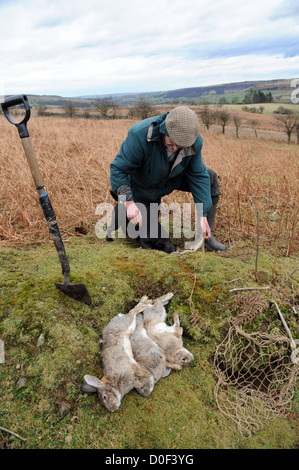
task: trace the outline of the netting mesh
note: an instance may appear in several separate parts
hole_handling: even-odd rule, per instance
[[[230,325],[227,335],[217,348],[214,357],[214,370],[218,380],[214,390],[216,402],[221,411],[235,421],[242,436],[249,437],[267,425],[270,420],[279,415],[287,415],[290,410],[290,406],[299,369],[298,365],[291,361],[290,339],[281,333],[277,327],[268,333],[267,331],[249,332],[250,327],[258,314],[269,308],[269,304],[262,298],[251,294],[245,298],[239,298],[242,314],[230,320]]]

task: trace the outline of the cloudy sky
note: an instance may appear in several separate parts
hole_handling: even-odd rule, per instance
[[[250,80],[263,80],[281,78],[299,78],[299,0],[199,0],[0,0],[0,94],[54,94],[64,96],[156,91]]]

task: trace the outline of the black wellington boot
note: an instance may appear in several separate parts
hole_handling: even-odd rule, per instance
[[[166,253],[171,253],[175,251],[176,251],[176,247],[171,241],[167,234],[159,222],[158,224],[159,232],[159,236],[157,240],[155,240],[155,249],[158,250],[162,251]]]
[[[150,238],[149,236],[146,238],[139,238],[139,242],[141,247],[144,249],[153,249],[165,252],[166,253],[171,253],[175,251],[176,251],[176,246],[172,243],[167,234],[159,222],[158,223],[158,237],[156,238]]]
[[[216,213],[217,203],[218,205],[219,196],[212,198],[212,205],[207,215],[207,219],[210,227],[211,233],[211,238],[206,240],[205,241],[205,246],[208,251],[223,251],[227,250],[227,247],[223,244],[218,242],[215,238],[213,234],[213,230]]]
[[[142,234],[137,238],[142,249],[152,249],[162,251],[166,253],[171,253],[176,251],[176,247],[171,241],[168,234],[161,225],[158,219],[159,217],[159,212],[152,212],[150,207],[150,203],[144,203],[144,207],[146,208],[146,214],[143,214],[143,218],[146,219],[146,226],[143,225],[141,230]]]

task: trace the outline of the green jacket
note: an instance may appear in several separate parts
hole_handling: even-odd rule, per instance
[[[117,194],[121,193],[121,188],[126,188],[132,192],[134,202],[146,201],[151,202],[157,202],[163,196],[169,194],[175,189],[179,189],[184,177],[184,187],[187,185],[194,198],[194,203],[203,203],[203,216],[206,216],[212,203],[211,198],[210,179],[207,169],[203,163],[201,153],[203,142],[199,134],[193,146],[180,149],[173,164],[169,165],[166,148],[163,143],[163,135],[168,135],[165,124],[165,120],[168,113],[146,119],[132,126],[125,140],[122,144],[118,154],[110,165],[110,181],[112,191]]]

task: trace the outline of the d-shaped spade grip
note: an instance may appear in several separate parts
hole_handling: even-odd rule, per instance
[[[5,98],[5,101],[1,105],[3,111],[5,116],[10,123],[14,124],[17,128],[21,139],[29,137],[29,135],[26,124],[30,117],[30,107],[28,99],[26,95],[16,95]],[[26,112],[23,120],[19,122],[12,118],[12,117],[8,111],[10,107],[21,105],[23,104]]]
[[[5,116],[9,122],[17,127],[25,153],[35,184],[37,191],[44,186],[43,181],[34,152],[27,127],[27,123],[30,117],[30,107],[28,99],[26,95],[16,95],[7,97],[1,105]],[[12,118],[9,112],[9,108],[17,105],[24,105],[25,111],[26,111],[25,116],[22,121],[19,122]],[[39,196],[41,195],[39,192]]]

